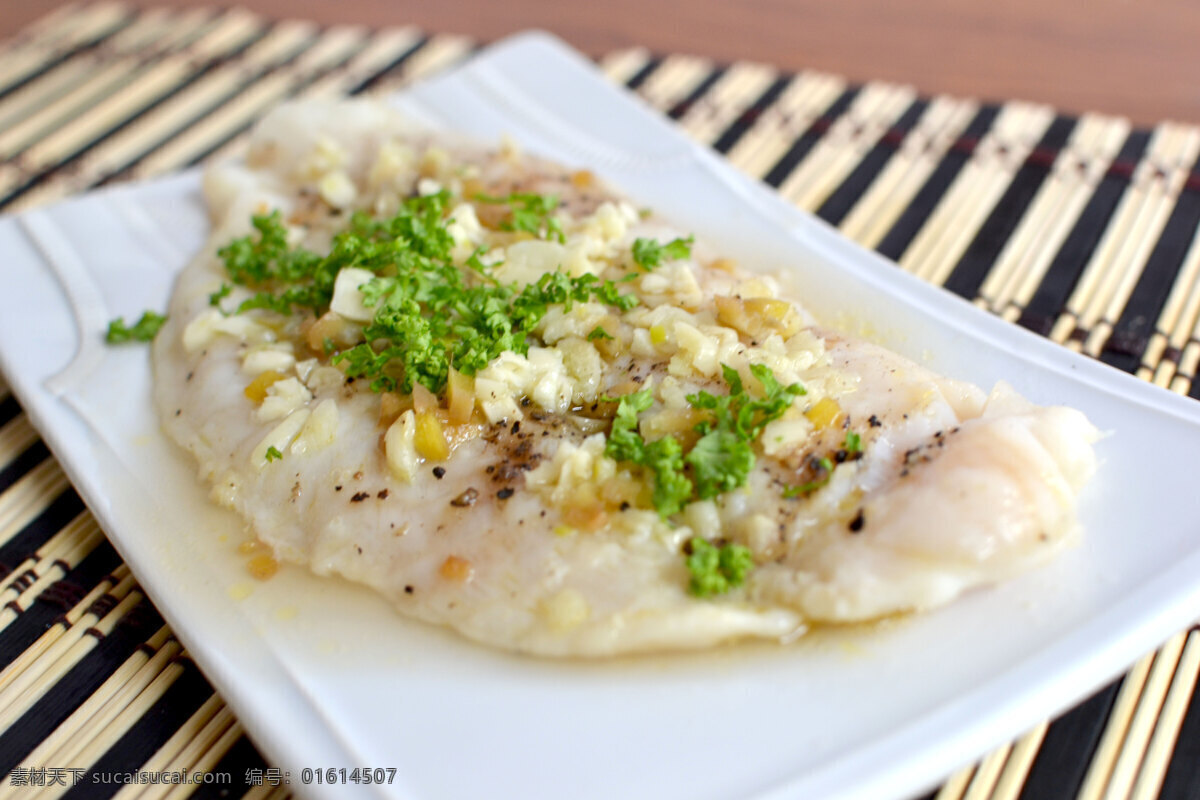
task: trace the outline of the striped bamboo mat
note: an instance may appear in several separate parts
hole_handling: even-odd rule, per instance
[[[1199,398],[1200,326],[1200,127],[1172,124],[1136,131],[1123,119],[1096,115],[1064,116],[1045,106],[917,95],[910,87],[879,83],[854,85],[827,73],[784,74],[759,63],[718,64],[684,55],[657,56],[633,48],[601,59],[604,70],[742,169],[911,271],[1005,318],[1178,393]],[[99,530],[14,399],[0,381],[0,776],[0,797],[286,797],[236,719],[196,668]],[[403,28],[380,30],[267,21],[242,10],[144,11],[110,3],[59,10],[0,46],[0,211],[16,211],[110,182],[159,174],[235,152],[254,118],[284,97],[387,92],[464,58],[475,42]],[[942,800],[1193,797],[1200,795],[1200,699],[1192,700],[1200,665],[1200,638],[1185,631],[1079,706],[953,776],[934,796]],[[194,786],[98,786],[75,779],[142,769],[227,772],[232,783]]]

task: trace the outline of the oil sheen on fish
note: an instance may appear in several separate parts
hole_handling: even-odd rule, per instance
[[[1002,382],[989,392],[938,375],[880,347],[822,327],[785,282],[711,252],[701,231],[681,230],[622,197],[594,176],[523,155],[511,146],[485,147],[416,130],[383,106],[360,102],[312,102],[281,107],[259,124],[244,162],[214,167],[204,181],[214,231],[206,248],[180,276],[154,350],[156,403],[168,435],[193,454],[215,501],[238,511],[277,559],[369,585],[402,612],[497,647],[549,656],[587,656],[702,647],[742,638],[787,638],[815,624],[857,622],[933,607],[1045,561],[1077,531],[1076,496],[1095,468],[1095,429],[1079,411],[1032,405]]]

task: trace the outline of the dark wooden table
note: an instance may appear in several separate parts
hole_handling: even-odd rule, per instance
[[[1195,0],[1090,0],[1086,3],[1049,0],[1004,0],[984,3],[965,0],[736,0],[608,0],[602,3],[553,0],[442,0],[240,0],[239,4],[271,17],[379,24],[411,23],[432,31],[460,33],[487,40],[534,26],[553,31],[592,55],[635,44],[663,52],[690,53],[723,60],[752,59],[788,69],[824,69],[861,81],[880,79],[912,83],[925,94],[943,92],[987,99],[1025,99],[1047,102],[1069,112],[1100,111],[1124,115],[1145,126],[1167,119],[1200,123],[1200,3]],[[66,0],[0,0],[0,37],[7,36]],[[136,6],[200,6],[205,0],[133,0]],[[230,5],[213,0],[207,5]]]

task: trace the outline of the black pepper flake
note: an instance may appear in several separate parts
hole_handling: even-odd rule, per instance
[[[370,496],[368,492],[358,492],[351,497],[351,502],[360,502],[366,499]]]
[[[523,397],[520,402],[521,407],[529,407],[531,404],[531,400],[527,397]]]
[[[432,470],[433,475],[440,480],[445,476],[446,472],[445,468],[439,466],[435,466]]]
[[[181,415],[181,409],[177,409],[174,414],[177,418],[178,417]]]
[[[496,496],[500,500],[506,500],[513,496],[515,490],[511,488],[505,488],[498,491]]]
[[[853,533],[857,533],[861,531],[865,524],[865,517],[863,509],[859,509],[855,517],[850,522],[848,525],[849,530]]]
[[[847,460],[849,453],[844,449],[838,449],[834,454],[834,461],[839,464],[843,463]]]
[[[194,371],[192,371],[187,374],[185,381],[190,381],[193,379],[194,375]]]
[[[529,468],[525,465],[516,465],[507,463],[500,466],[501,467],[492,474],[492,481],[501,483],[513,481],[519,476],[524,469]]]
[[[625,511],[629,509],[632,505],[627,501],[622,501],[620,505],[620,511]]]
[[[468,507],[473,505],[476,501],[478,497],[477,489],[469,488],[450,501],[451,505],[457,507]]]
[[[518,434],[520,430],[520,421],[515,421],[512,425],[510,431],[511,434],[514,435]]]
[[[343,487],[342,485],[336,485],[334,490],[338,492],[342,491]]]
[[[411,585],[406,585],[404,588],[405,593],[410,595],[414,593],[414,587]]]
[[[870,427],[880,427],[882,424],[877,415],[872,414],[868,419],[868,423]]]
[[[389,490],[385,488],[379,491],[376,496],[380,499],[386,499],[389,494]]]

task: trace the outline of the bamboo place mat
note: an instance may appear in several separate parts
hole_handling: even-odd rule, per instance
[[[918,96],[910,87],[878,83],[858,85],[821,73],[784,74],[758,63],[717,64],[684,55],[656,56],[633,48],[601,58],[602,69],[745,171],[918,276],[945,287],[997,315],[1180,394],[1199,398],[1200,327],[1200,127],[1171,124],[1136,131],[1123,119],[1096,115],[1064,116],[1045,106]],[[177,770],[226,772],[232,783],[194,786],[126,786],[119,797],[285,797],[287,792],[139,588],[6,388],[0,383],[0,771],[0,797],[105,796],[77,775]],[[103,3],[59,10],[0,46],[0,211],[20,210],[114,181],[152,176],[236,152],[254,118],[283,97],[385,93],[463,59],[477,46],[469,40],[403,28],[380,30],[267,21],[242,10],[144,11]],[[1200,638],[1185,630],[1083,703],[956,774],[934,795],[941,800],[1192,797],[1200,796],[1200,701],[1192,702],[1200,664]]]

